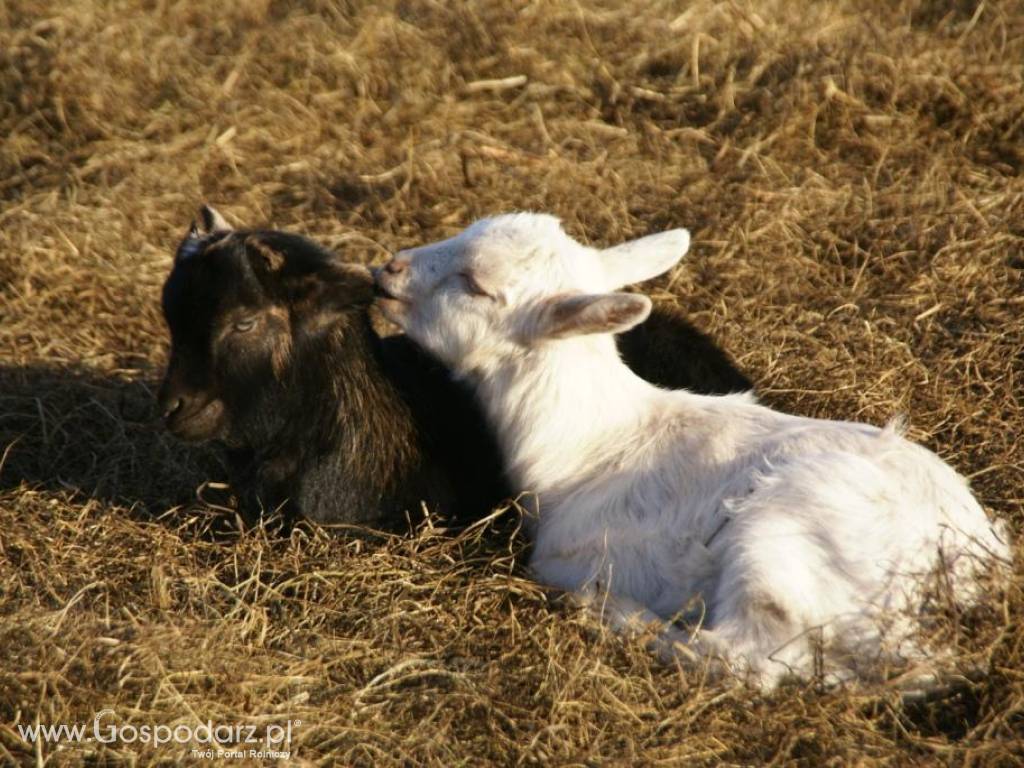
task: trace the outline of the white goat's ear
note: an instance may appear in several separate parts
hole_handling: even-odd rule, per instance
[[[564,338],[586,334],[623,332],[647,319],[651,311],[652,303],[648,297],[639,294],[622,293],[588,294],[550,299],[540,311],[538,319],[531,335],[534,340]]]
[[[204,204],[199,208],[199,225],[197,232],[206,235],[230,232],[234,229],[219,212],[211,206]],[[192,226],[196,229],[196,225]]]
[[[609,281],[607,286],[612,289],[639,282],[652,278],[665,272],[677,263],[688,252],[690,241],[689,231],[680,228],[647,236],[612,247],[598,252]]]

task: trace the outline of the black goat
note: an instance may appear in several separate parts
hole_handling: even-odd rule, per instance
[[[301,515],[314,521],[392,527],[419,513],[422,501],[450,518],[472,521],[508,496],[498,450],[472,393],[405,336],[381,337],[374,329],[369,308],[374,298],[372,277],[365,268],[345,263],[305,238],[273,230],[232,230],[211,207],[201,210],[202,229],[194,227],[179,247],[163,292],[163,307],[172,342],[170,360],[159,398],[169,429],[185,441],[217,441],[225,447],[231,484],[240,497],[242,514],[253,520],[261,510],[283,510],[286,520]],[[751,384],[719,348],[672,310],[657,309],[646,323],[622,337],[621,350],[630,367],[656,384],[708,393],[750,390]]]

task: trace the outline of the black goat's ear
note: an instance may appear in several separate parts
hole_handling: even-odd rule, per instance
[[[188,231],[175,256],[175,261],[195,255],[201,251],[201,239],[208,236],[218,234],[226,234],[234,230],[217,210],[204,203],[199,210],[197,219],[193,220]]]
[[[211,206],[204,204],[199,208],[199,228],[194,222],[193,227],[197,234],[207,235],[231,232],[233,228],[219,212]]]
[[[179,245],[175,253],[175,263],[182,260],[195,256],[201,251],[202,244],[201,239],[201,234],[197,222],[193,221],[184,239]]]

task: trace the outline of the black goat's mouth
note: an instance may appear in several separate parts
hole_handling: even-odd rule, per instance
[[[224,404],[218,399],[212,399],[198,408],[192,409],[187,412],[176,412],[167,417],[166,424],[169,431],[178,438],[190,442],[201,442],[219,437],[223,431],[225,411]]]

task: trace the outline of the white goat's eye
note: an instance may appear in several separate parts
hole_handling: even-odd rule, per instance
[[[233,326],[233,330],[239,333],[244,333],[252,330],[256,324],[256,318],[250,317],[235,322]]]
[[[468,292],[475,296],[490,298],[494,298],[492,294],[480,285],[472,274],[468,272],[464,272],[459,274],[465,285]]]

